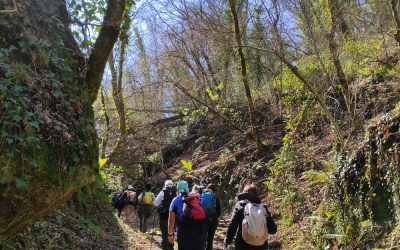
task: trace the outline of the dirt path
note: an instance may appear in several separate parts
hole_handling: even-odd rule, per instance
[[[131,244],[129,244],[125,249],[131,250],[135,249],[142,250],[154,250],[161,249],[161,232],[159,228],[158,214],[154,212],[152,216],[148,219],[148,232],[143,234],[139,232],[139,218],[135,211],[133,218],[130,222],[123,222],[126,226],[126,233]],[[224,250],[224,240],[226,233],[229,220],[229,217],[226,215],[220,218],[220,222],[215,235],[213,249],[216,250]],[[276,241],[276,236],[271,236],[270,243],[272,243],[271,246],[273,246]],[[268,249],[274,249],[276,250],[281,249],[280,247],[271,247]],[[234,250],[233,245],[229,248]],[[122,214],[122,218],[124,218],[124,214]],[[137,236],[140,235],[140,237]]]
[[[127,221],[123,212],[121,216],[123,222],[126,235],[129,242],[125,249],[130,250],[154,250],[161,249],[161,233],[159,227],[158,215],[153,210],[153,214],[148,220],[148,226],[147,224],[148,231],[145,233],[140,233],[139,218],[136,212],[134,210],[131,222]]]
[[[142,250],[154,250],[161,249],[161,240],[162,242],[161,233],[159,227],[158,214],[154,213],[148,220],[148,232],[143,234],[139,232],[139,218],[136,212],[132,216],[132,221],[126,221],[124,213],[122,213],[121,218],[123,218],[123,222],[125,225],[124,229],[126,233],[127,237],[130,243],[125,249],[131,250],[135,249]],[[228,220],[225,218],[220,219],[220,225],[217,230],[214,240],[214,250],[223,250],[224,246],[223,241],[225,235],[227,223]]]

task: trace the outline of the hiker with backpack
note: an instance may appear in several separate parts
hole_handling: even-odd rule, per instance
[[[200,195],[200,186],[196,184],[194,184],[192,188],[192,191],[188,194],[195,194]]]
[[[177,221],[177,232],[178,250],[204,250],[205,246],[206,232],[206,216],[205,211],[199,203],[199,194],[189,194],[189,189],[187,181],[179,181],[177,185],[178,194],[172,201],[169,209],[168,232],[168,240],[170,244],[174,244],[174,235],[175,221]]]
[[[213,250],[213,241],[216,230],[218,226],[219,220],[218,218],[221,214],[221,203],[218,197],[215,196],[216,190],[216,185],[210,183],[202,192],[200,202],[201,206],[205,209],[206,215],[206,229],[207,233],[206,240],[206,250]]]
[[[268,234],[275,234],[277,231],[277,227],[271,216],[270,212],[268,210],[266,205],[261,203],[261,200],[258,195],[258,188],[253,184],[249,184],[244,187],[243,193],[238,195],[238,200],[234,207],[229,223],[227,233],[225,239],[225,245],[226,247],[231,244],[236,234],[235,245],[235,249],[246,250],[268,250]]]
[[[173,184],[172,180],[166,180],[164,186],[164,187],[157,196],[154,201],[154,206],[158,207],[159,218],[161,234],[162,234],[162,249],[165,250],[169,250],[173,249],[173,245],[169,244],[168,239],[168,224],[169,208],[172,201],[176,196],[176,189],[173,185]]]
[[[123,191],[119,191],[114,194],[111,201],[111,205],[116,209],[118,210],[118,216],[120,219],[122,211],[127,194],[126,195],[125,190],[121,190]]]
[[[123,215],[123,220],[128,223],[129,223],[132,221],[133,217],[134,206],[136,206],[137,202],[137,196],[135,191],[132,185],[130,185],[129,184],[128,189],[125,190],[123,195],[124,197],[122,202],[123,204],[122,211],[121,211],[124,216]]]
[[[200,182],[199,191],[200,196],[203,192],[205,188],[206,190],[207,184],[208,184],[206,179],[202,179]]]
[[[149,218],[152,214],[153,207],[153,203],[155,199],[155,196],[153,192],[151,192],[151,185],[146,183],[145,190],[139,195],[138,200],[139,202],[138,207],[138,213],[140,221],[140,231],[142,232],[146,232],[147,230],[147,222]]]

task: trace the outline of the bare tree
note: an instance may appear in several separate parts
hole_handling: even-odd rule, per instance
[[[246,66],[246,60],[243,52],[242,45],[239,22],[238,17],[236,10],[236,5],[235,0],[229,0],[229,3],[232,15],[234,26],[234,30],[237,44],[238,48],[238,53],[240,58],[241,70],[242,81],[244,86],[247,99],[249,107],[249,111],[250,117],[253,136],[258,150],[260,154],[265,151],[265,146],[261,140],[260,135],[258,128],[254,106],[253,100],[251,94],[247,75]]]

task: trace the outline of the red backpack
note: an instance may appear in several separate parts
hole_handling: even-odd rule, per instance
[[[183,215],[184,219],[195,220],[202,220],[206,219],[206,214],[204,208],[200,205],[199,201],[199,197],[198,195],[190,194],[189,196],[184,198],[183,213]]]

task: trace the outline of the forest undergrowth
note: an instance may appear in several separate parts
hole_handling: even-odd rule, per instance
[[[149,181],[155,193],[159,192],[166,179],[186,179],[191,184],[207,179],[217,185],[224,212],[216,238],[216,248],[221,249],[230,211],[236,196],[251,181],[259,187],[262,201],[268,205],[278,225],[278,233],[269,239],[270,249],[400,249],[400,0],[349,1],[345,0],[178,0],[107,0],[42,0],[28,1],[0,0],[0,51],[0,249],[147,249],[159,246],[159,232],[155,222],[149,234],[138,233],[136,223],[130,224],[120,220],[110,205],[111,195],[131,185],[139,188]]]
[[[359,209],[368,209],[371,197],[367,197],[357,189],[370,182],[368,175],[371,170],[354,162],[362,170],[357,174],[360,184],[355,181],[353,176],[349,188],[345,184],[351,176],[351,171],[343,165],[349,165],[354,154],[356,158],[359,151],[367,153],[363,146],[366,140],[362,134],[354,136],[349,142],[348,151],[340,155],[336,150],[330,129],[319,125],[319,116],[312,116],[305,107],[299,114],[298,119],[303,119],[301,125],[297,119],[286,122],[280,117],[259,116],[260,129],[263,140],[270,145],[270,150],[261,157],[257,153],[255,146],[241,134],[222,125],[218,119],[210,119],[203,118],[191,123],[188,135],[163,148],[162,153],[165,169],[162,168],[155,156],[148,181],[154,184],[154,191],[158,190],[167,176],[175,180],[183,178],[196,182],[204,178],[217,184],[219,188],[218,194],[222,201],[226,220],[237,194],[245,183],[254,182],[261,187],[262,199],[269,207],[279,227],[278,234],[270,239],[273,249],[370,249],[374,248],[395,249],[400,239],[399,226],[391,218],[382,218],[383,224],[379,225],[373,222],[372,211],[367,211],[365,217]],[[113,165],[101,169],[101,182],[74,195],[72,200],[41,221],[35,223],[14,237],[2,242],[2,247],[6,249],[55,249],[59,248],[133,249],[144,249],[153,244],[156,250],[157,242],[151,243],[149,236],[136,232],[134,226],[125,223],[117,218],[108,201],[113,191],[123,188],[124,182],[131,177],[125,175],[124,170]],[[400,117],[400,107],[396,99],[388,99],[378,98],[372,105],[370,99],[366,98],[361,100],[366,102],[360,108],[371,105],[385,109],[376,116],[372,116],[366,124],[366,131],[372,127],[379,130],[384,126],[398,126]],[[371,85],[367,81],[360,88],[360,96],[369,96],[368,92],[378,95],[389,92],[395,96],[400,92],[396,77],[389,81]],[[398,134],[389,134],[390,146],[399,141]],[[222,226],[218,232],[217,242],[222,242],[225,230]],[[266,104],[259,103],[257,111],[266,110]],[[397,178],[396,174],[385,173],[385,178]],[[397,131],[393,127],[383,127],[383,130]],[[182,164],[182,159],[190,163],[190,168]],[[354,190],[354,194],[348,194],[345,188]],[[302,126],[294,133],[289,133],[297,126]],[[399,212],[394,208],[386,214]],[[383,195],[376,191],[374,195]],[[388,152],[399,152],[394,149]],[[396,187],[394,183],[393,196]]]

